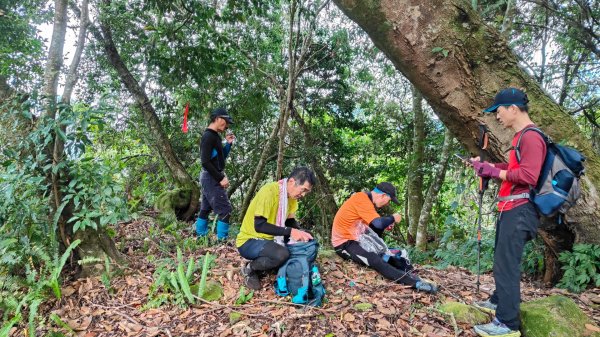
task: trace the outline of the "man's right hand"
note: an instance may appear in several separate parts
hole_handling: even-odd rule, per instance
[[[221,187],[226,188],[230,187],[229,186],[229,181],[227,177],[225,176],[220,182]]]
[[[312,235],[308,233],[297,229],[293,228],[291,229],[290,238],[296,241],[304,241],[306,242],[312,239],[313,239]]]
[[[399,223],[401,220],[401,215],[399,213],[395,213],[392,215],[394,218],[394,224]]]

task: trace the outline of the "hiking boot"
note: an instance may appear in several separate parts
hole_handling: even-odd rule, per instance
[[[473,303],[473,306],[485,312],[490,313],[495,315],[497,307],[497,304],[492,303],[489,299],[485,301],[477,301]]]
[[[479,325],[475,325],[474,328],[475,332],[480,336],[486,337],[490,336],[503,337],[520,337],[521,335],[520,331],[516,330],[512,330],[502,323],[495,318],[491,323]]]
[[[258,275],[256,271],[252,270],[251,265],[250,267],[250,262],[249,262],[242,266],[241,273],[244,278],[244,283],[247,288],[255,290],[260,290],[261,288],[260,280]]]
[[[423,280],[419,280],[415,285],[415,287],[418,291],[427,292],[425,293],[436,294],[439,289],[439,287],[433,283],[427,282]]]

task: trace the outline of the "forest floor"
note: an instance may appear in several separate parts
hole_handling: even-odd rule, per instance
[[[243,281],[239,272],[242,261],[234,245],[234,240],[204,249],[193,254],[196,258],[208,251],[217,256],[216,265],[210,270],[209,279],[218,281],[223,285],[224,295],[219,301],[205,302],[186,308],[170,305],[165,305],[155,309],[141,310],[147,301],[155,267],[146,257],[150,254],[158,254],[158,248],[141,249],[152,225],[147,219],[119,225],[115,238],[129,263],[122,274],[111,278],[108,290],[99,278],[80,279],[64,282],[62,299],[40,308],[47,318],[52,313],[57,315],[74,330],[75,335],[88,337],[115,336],[299,336],[475,336],[472,327],[454,323],[451,317],[440,312],[436,307],[445,301],[470,302],[487,298],[493,289],[493,279],[490,273],[481,276],[481,291],[477,295],[475,287],[476,276],[465,269],[453,268],[441,270],[416,266],[418,274],[443,286],[437,295],[424,294],[386,280],[373,271],[344,260],[333,254],[318,258],[323,281],[327,291],[327,301],[320,309],[291,304],[288,298],[276,297],[272,286],[275,276],[270,275],[262,279],[263,287],[246,304],[235,305]],[[592,308],[591,301],[600,298],[600,289],[593,289],[581,294],[572,294],[556,288],[546,289],[534,282],[523,281],[521,285],[523,302],[558,293],[572,298],[596,324],[600,324],[600,310]],[[366,311],[357,310],[354,306],[359,303],[369,303],[374,306]],[[238,321],[229,321],[232,311],[242,314]],[[176,240],[163,234],[159,240]],[[22,336],[23,331],[17,330],[12,334]],[[194,235],[190,232],[181,235]]]

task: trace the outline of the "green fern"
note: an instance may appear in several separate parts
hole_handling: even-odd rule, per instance
[[[59,316],[54,313],[50,314],[50,319],[58,326],[64,329],[70,333],[71,335],[75,335],[75,331],[67,324],[63,321],[62,320]]]
[[[21,314],[18,314],[14,317],[3,326],[2,327],[0,330],[0,337],[8,337],[11,329],[16,324],[21,320]]]
[[[60,286],[58,280],[61,272],[66,262],[70,255],[72,250],[78,246],[81,242],[81,240],[75,240],[65,251],[61,256],[60,260],[56,259],[57,264],[54,265],[50,278],[47,282],[52,289],[57,299],[61,298]]]
[[[40,304],[44,301],[40,298],[36,298],[30,303],[29,308],[29,319],[28,323],[29,329],[29,336],[31,337],[35,337],[35,320],[37,316],[38,312],[38,308]]]

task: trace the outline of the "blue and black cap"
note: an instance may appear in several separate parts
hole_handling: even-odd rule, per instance
[[[484,112],[489,113],[495,113],[499,106],[509,106],[514,105],[520,107],[526,107],[529,101],[526,93],[521,90],[514,88],[507,88],[500,91],[495,97],[493,104],[489,107],[484,110]]]
[[[391,183],[387,182],[382,182],[378,184],[377,184],[373,192],[386,194],[390,196],[392,202],[396,203],[394,204],[399,204],[399,202],[396,195],[396,188]]]
[[[229,115],[227,110],[225,108],[221,107],[220,107],[213,110],[210,115],[212,120],[213,119],[218,117],[222,118],[226,120],[228,124],[233,124],[233,120],[231,116]]]

